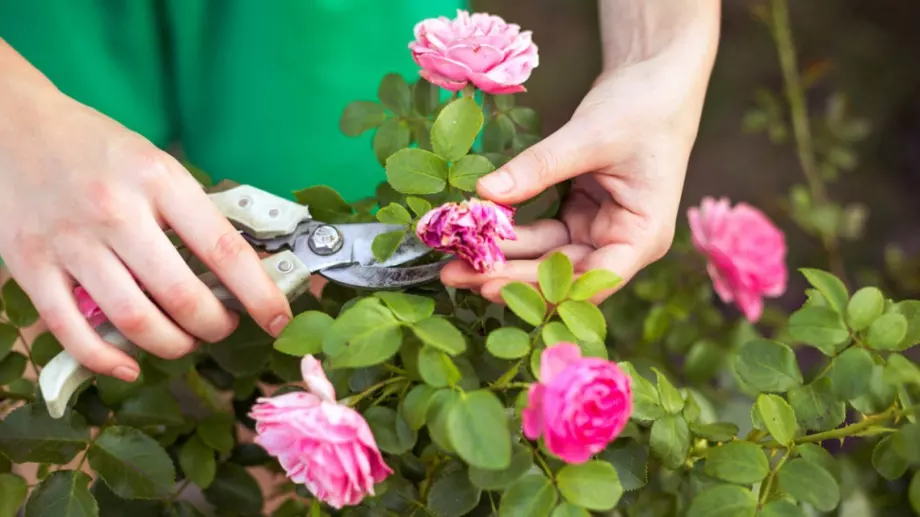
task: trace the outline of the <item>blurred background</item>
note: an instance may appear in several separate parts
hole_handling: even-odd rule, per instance
[[[920,234],[917,230],[920,190],[920,36],[920,3],[901,0],[813,0],[789,2],[792,28],[804,77],[814,82],[807,95],[812,118],[822,118],[843,106],[857,133],[865,133],[865,138],[838,152],[836,160],[843,165],[829,188],[829,197],[842,204],[863,202],[870,211],[861,240],[842,243],[846,262],[882,268],[887,243],[898,243],[908,256],[920,251]],[[720,44],[696,147],[692,156],[682,203],[682,214],[705,195],[728,196],[733,202],[746,201],[761,208],[786,230],[791,252],[790,266],[828,267],[818,240],[797,229],[782,209],[792,185],[805,183],[790,134],[775,144],[767,133],[747,131],[759,117],[750,113],[757,105],[758,89],[781,93],[782,76],[770,30],[752,12],[763,0],[724,0]],[[534,32],[542,64],[536,69],[520,102],[535,107],[542,117],[544,134],[564,124],[600,71],[599,33],[596,0],[473,0],[475,10],[495,13]],[[799,275],[792,275],[786,303],[795,308],[800,304],[804,287]]]

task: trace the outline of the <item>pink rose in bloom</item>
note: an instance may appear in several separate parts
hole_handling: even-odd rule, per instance
[[[537,48],[532,41],[530,31],[522,31],[518,25],[506,23],[501,17],[480,13],[472,14],[458,9],[458,16],[453,20],[443,17],[428,19],[417,24],[414,31],[416,40],[409,45],[413,58],[422,69],[419,74],[431,83],[452,91],[459,91],[470,82],[483,91],[492,94],[509,94],[527,91],[522,85],[529,77],[533,68],[539,65]]]
[[[718,200],[706,196],[699,207],[692,208],[687,212],[694,246],[707,257],[709,263],[707,268],[716,292],[724,303],[734,302],[750,322],[758,322],[763,310],[763,297],[779,297],[785,292],[788,276],[786,257],[787,249],[783,232],[778,228],[759,210],[745,203],[739,203],[732,208],[728,199],[722,198]]]
[[[259,398],[250,415],[256,422],[256,442],[277,458],[291,480],[296,483],[303,484],[320,500],[337,509],[358,504],[368,495],[374,495],[374,486],[394,473],[384,462],[373,435],[365,419],[355,409],[336,403],[334,388],[325,375],[319,362],[313,356],[304,356],[302,363],[302,372],[309,392],[294,392],[270,398]]]
[[[416,229],[417,235],[422,242],[431,248],[457,256],[469,264],[477,271],[481,273],[490,271],[506,262],[505,258],[497,243],[497,239],[515,240],[516,236],[513,226],[514,209],[491,202],[473,198],[459,203],[447,203],[430,211],[421,218]]]
[[[623,431],[632,412],[631,378],[614,363],[603,359],[582,357],[579,346],[569,343],[560,343],[542,351],[540,369],[540,382],[531,386],[527,407],[522,411],[524,436],[533,441],[542,436],[548,450],[567,463],[574,464],[584,463],[601,451]]]
[[[86,290],[81,286],[77,286],[73,291],[77,303],[78,309],[81,313],[88,321],[90,325],[94,328],[108,320],[100,308]]]

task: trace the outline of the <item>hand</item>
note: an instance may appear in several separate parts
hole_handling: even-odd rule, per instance
[[[454,262],[445,267],[441,277],[446,285],[473,289],[492,302],[501,303],[500,289],[511,280],[536,284],[539,261],[558,249],[574,262],[577,273],[599,268],[609,269],[628,281],[643,267],[665,255],[672,242],[689,155],[696,136],[705,84],[701,87],[681,81],[682,65],[663,58],[635,63],[600,76],[567,125],[508,162],[504,167],[479,181],[478,190],[482,198],[510,205],[530,199],[554,184],[574,178],[571,192],[562,207],[561,220],[547,220],[515,228],[519,239],[500,243],[509,261],[501,270],[479,274],[463,262]],[[614,291],[600,293],[593,301],[600,302]]]
[[[216,342],[233,332],[239,317],[228,311],[188,267],[162,229],[169,226],[239,299],[262,327],[276,336],[292,315],[285,297],[264,272],[256,253],[214,206],[197,182],[176,160],[116,122],[62,95],[49,84],[4,79],[0,74],[0,231],[0,252],[11,273],[32,300],[45,324],[74,358],[96,372],[130,381],[138,377],[138,365],[131,357],[101,339],[77,309],[72,291],[75,284],[83,285],[110,320],[129,340],[158,357],[176,359],[192,351],[197,341]]]

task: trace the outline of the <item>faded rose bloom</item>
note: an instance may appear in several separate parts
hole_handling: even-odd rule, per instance
[[[313,356],[304,356],[302,363],[302,373],[309,392],[294,392],[270,398],[260,398],[253,407],[250,415],[256,422],[256,443],[278,459],[291,481],[304,485],[319,499],[337,509],[358,504],[368,495],[374,496],[374,486],[394,473],[384,462],[373,435],[365,419],[355,409],[336,403],[334,388],[325,375],[320,363]]]
[[[535,440],[542,436],[548,450],[567,463],[574,464],[584,463],[601,451],[623,431],[632,412],[631,378],[614,363],[603,359],[582,357],[579,346],[569,343],[560,343],[543,350],[541,357],[539,383],[531,385],[527,406],[522,413],[523,432],[528,439]]]
[[[701,207],[689,208],[688,215],[693,245],[708,258],[708,271],[716,292],[724,303],[734,302],[750,322],[758,322],[763,312],[763,297],[779,297],[785,292],[788,276],[786,261],[787,248],[783,232],[778,228],[759,210],[745,203],[739,203],[732,208],[727,198],[716,200],[710,196],[702,200]]]
[[[473,198],[459,203],[447,203],[430,211],[421,218],[416,229],[417,236],[426,245],[437,250],[455,255],[471,265],[475,270],[481,273],[490,271],[506,262],[504,255],[498,245],[496,239],[516,240],[516,236],[513,226],[514,209],[491,202]]]
[[[108,320],[107,317],[86,290],[81,286],[77,286],[73,291],[77,303],[78,309],[83,316],[87,319],[90,325],[94,328]]]
[[[519,25],[507,23],[500,17],[483,13],[470,14],[458,9],[458,16],[453,20],[443,17],[427,19],[417,24],[414,31],[416,40],[409,45],[413,58],[422,69],[419,74],[428,81],[451,91],[459,91],[470,82],[483,91],[492,94],[509,94],[527,91],[522,85],[529,77],[533,68],[539,65],[537,48],[532,41],[530,31],[521,31]]]

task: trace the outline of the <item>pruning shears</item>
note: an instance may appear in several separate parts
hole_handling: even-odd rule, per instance
[[[437,278],[446,260],[421,265],[398,267],[421,258],[432,251],[409,232],[391,256],[381,263],[372,253],[372,243],[377,235],[404,229],[400,226],[375,223],[330,224],[312,220],[308,206],[296,203],[248,185],[240,185],[208,195],[211,200],[250,244],[271,254],[262,259],[262,265],[274,283],[293,301],[308,290],[311,274],[319,274],[332,282],[361,289],[392,290],[423,284]],[[79,387],[95,375],[65,351],[53,358],[40,373],[39,385],[49,413],[54,419],[63,417],[70,399]],[[227,307],[238,312],[246,310],[211,271],[198,276]],[[129,353],[135,352],[137,347],[107,321],[96,328],[102,339]]]

